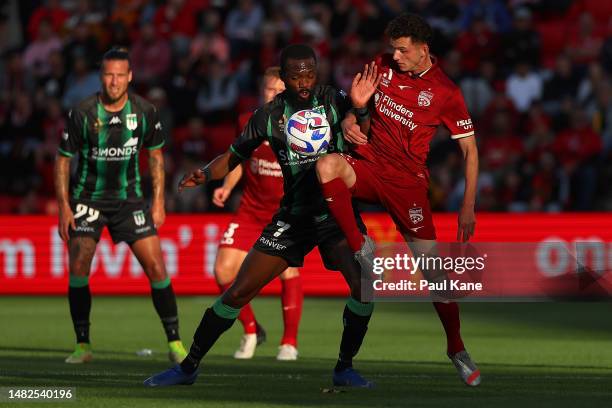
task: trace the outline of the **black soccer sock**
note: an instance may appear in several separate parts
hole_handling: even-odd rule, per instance
[[[219,298],[212,308],[207,309],[194,335],[193,341],[189,353],[180,365],[183,372],[190,374],[196,371],[202,359],[221,335],[233,325],[240,310],[224,305]]]
[[[151,282],[151,295],[155,309],[160,318],[164,328],[168,342],[180,339],[178,327],[178,316],[176,298],[168,276],[165,280],[158,282]]]
[[[339,357],[335,369],[336,373],[352,366],[352,360],[356,355],[360,348],[368,328],[368,323],[371,317],[374,305],[373,303],[362,303],[350,297],[344,309],[343,318],[344,328],[340,348]]]
[[[88,277],[84,277],[70,276],[68,296],[70,312],[76,336],[77,343],[90,343],[89,334],[90,323],[89,319],[91,307],[91,294],[88,282]]]

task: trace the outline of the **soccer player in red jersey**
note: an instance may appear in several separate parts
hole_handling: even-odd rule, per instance
[[[216,280],[223,293],[228,289],[238,273],[239,269],[252,245],[256,242],[265,226],[269,223],[278,207],[283,194],[283,180],[281,168],[268,142],[264,142],[253,153],[249,160],[236,168],[225,177],[223,185],[213,192],[213,204],[223,207],[237,183],[244,177],[244,189],[239,208],[235,216],[230,222],[221,240],[214,268]],[[297,333],[302,310],[303,296],[300,276],[297,268],[289,267],[280,276],[282,286],[281,299],[283,313],[284,331],[276,359],[284,361],[296,360],[298,356],[297,343]],[[265,332],[256,320],[252,307],[248,304],[241,309],[238,319],[243,324],[244,332],[239,349],[233,354],[236,359],[249,359],[253,357],[256,346],[265,340]],[[286,89],[280,77],[280,67],[270,67],[264,73],[261,91],[264,103],[268,103],[278,94]],[[249,112],[239,116],[238,134],[240,134],[253,114]]]
[[[352,215],[351,197],[365,201],[380,203],[386,208],[405,240],[420,253],[429,253],[435,246],[436,236],[427,193],[429,180],[426,162],[431,140],[438,126],[443,125],[450,131],[452,139],[457,140],[465,161],[465,189],[463,203],[459,214],[457,239],[466,242],[474,234],[475,220],[474,208],[478,170],[478,153],[471,119],[459,88],[445,74],[429,51],[432,29],[419,15],[405,14],[394,18],[387,27],[392,53],[382,54],[356,76],[350,93],[355,113],[347,116],[343,123],[345,138],[357,146],[351,155],[333,154],[322,157],[317,163],[317,174],[330,209],[363,267],[363,254],[364,240]],[[480,372],[466,351],[460,335],[459,305],[453,302],[433,302],[447,335],[447,353],[465,383],[474,387],[480,383]],[[375,78],[377,81],[361,81],[360,78]]]

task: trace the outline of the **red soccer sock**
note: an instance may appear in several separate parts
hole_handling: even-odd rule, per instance
[[[447,354],[451,355],[451,356],[465,349],[460,333],[460,325],[459,308],[456,302],[445,303],[441,302],[432,302],[441,321],[445,331],[447,339]]]
[[[238,320],[243,324],[244,334],[257,334],[257,322],[253,311],[249,303],[242,308],[238,316]],[[223,285],[219,284],[218,285],[221,290],[223,294],[232,284],[227,284]]]
[[[355,219],[354,213],[351,200],[351,194],[343,180],[338,177],[328,182],[321,184],[321,190],[330,210],[338,225],[343,232],[347,239],[349,246],[354,253],[360,250],[364,239]]]
[[[297,338],[298,328],[301,317],[302,311],[303,295],[300,276],[296,276],[296,277],[284,280],[281,280],[282,288],[281,300],[283,311],[284,331],[281,344],[290,344],[297,348]]]

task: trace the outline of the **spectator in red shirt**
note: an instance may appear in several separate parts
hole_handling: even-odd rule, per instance
[[[50,20],[41,20],[39,27],[39,34],[36,40],[29,44],[24,53],[23,62],[33,75],[39,78],[49,74],[50,68],[48,60],[51,53],[62,48],[62,43],[58,36],[53,32]]]
[[[590,63],[596,61],[599,57],[603,42],[603,37],[596,32],[592,15],[586,12],[581,14],[578,21],[578,29],[577,33],[571,36],[567,49],[573,63],[578,65],[582,68],[584,68]]]
[[[482,136],[481,159],[484,166],[493,171],[500,171],[512,167],[519,159],[524,151],[522,141],[513,132],[510,120],[510,115],[503,111],[498,111],[493,118],[491,132]]]
[[[597,184],[597,173],[595,165],[602,148],[602,141],[600,136],[593,131],[586,114],[583,110],[575,109],[570,119],[570,128],[562,131],[556,136],[552,149],[560,163],[566,176],[570,179],[570,188],[569,209],[586,210],[592,208]]]
[[[196,18],[198,13],[207,6],[208,1],[198,0],[170,0],[159,7],[154,15],[153,20],[157,32],[163,37],[172,40],[174,48],[178,48],[182,51],[188,51],[190,39],[197,33],[197,22]]]
[[[469,27],[469,31],[464,32],[458,37],[455,49],[461,53],[463,57],[463,69],[468,73],[477,73],[479,62],[485,59],[494,59],[499,52],[499,36],[489,28],[483,17],[475,17]]]
[[[59,0],[48,0],[46,5],[42,5],[35,10],[29,19],[27,29],[30,40],[37,40],[39,33],[39,28],[43,20],[47,20],[50,22],[53,33],[60,35],[62,32],[64,24],[69,17],[69,13],[62,8]]]
[[[145,23],[141,28],[141,36],[134,44],[131,53],[131,58],[133,67],[133,71],[138,72],[138,75],[134,76],[134,80],[137,85],[145,85],[149,86],[158,84],[164,80],[170,69],[172,60],[172,51],[169,42],[164,38],[156,33],[153,23]]]

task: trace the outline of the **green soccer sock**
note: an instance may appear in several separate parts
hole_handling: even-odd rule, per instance
[[[156,311],[160,318],[166,334],[168,342],[175,341],[180,339],[179,332],[178,313],[176,299],[169,277],[159,282],[151,282],[151,294],[153,303]]]
[[[339,357],[334,371],[341,371],[352,366],[352,360],[356,355],[360,348],[368,328],[368,324],[372,314],[374,306],[374,303],[362,303],[356,300],[351,297],[347,302],[343,314],[343,320],[344,328],[341,341]]]
[[[240,310],[231,307],[224,304],[218,299],[212,307],[207,309],[194,335],[193,341],[189,353],[181,364],[183,372],[190,374],[196,371],[202,359],[222,334],[226,331],[233,325]]]
[[[76,343],[90,343],[90,321],[89,321],[91,306],[91,294],[88,282],[89,278],[87,276],[83,277],[75,276],[71,275],[69,279],[68,297],[71,317],[76,337]]]

